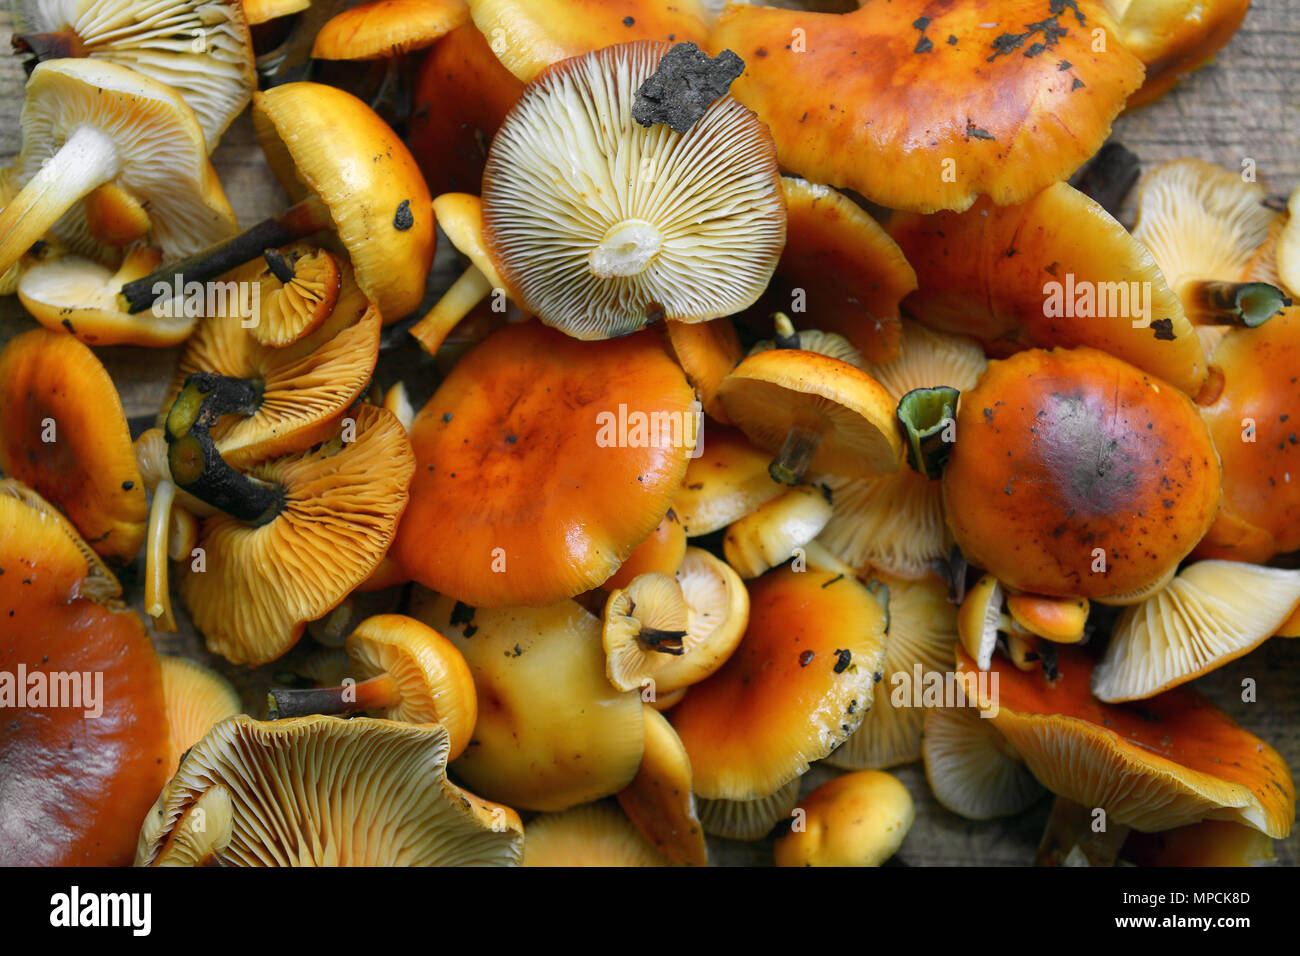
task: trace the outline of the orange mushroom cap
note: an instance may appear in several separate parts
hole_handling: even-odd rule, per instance
[[[147,525],[145,486],[138,467],[122,405],[111,377],[92,351],[74,337],[38,328],[13,338],[0,354],[0,471],[29,485],[65,512],[98,554],[124,564],[134,558],[143,542]]]
[[[1165,577],[1192,549],[1212,523],[1220,495],[1220,474],[1216,452],[1192,402],[1178,390],[1103,352],[1084,348],[1027,351],[991,364],[975,389],[963,394],[955,425],[957,438],[943,478],[945,512],[958,544],[971,563],[990,572],[1009,588],[1052,596],[1115,597],[1141,589]]]
[[[465,355],[417,417],[410,431],[418,462],[410,506],[395,543],[395,553],[415,581],[476,606],[542,605],[579,594],[604,582],[663,519],[684,473],[694,439],[691,389],[653,332],[586,344],[532,322],[505,327]]]
[[[709,40],[714,50],[732,49],[746,62],[746,72],[734,85],[734,94],[772,128],[782,166],[814,181],[850,188],[885,206],[908,210],[964,209],[985,193],[999,203],[1019,202],[1069,174],[1099,149],[1128,94],[1139,88],[1143,66],[1118,40],[1113,22],[1096,0],[1066,4],[1048,0],[982,0],[939,7],[927,0],[892,0],[840,15],[733,4],[720,15]],[[1105,51],[1097,52],[1096,30],[1101,30]]]
[[[380,59],[429,46],[447,33],[468,21],[469,10],[465,0],[376,0],[346,9],[332,18],[317,32],[311,55],[317,59],[340,60]]]

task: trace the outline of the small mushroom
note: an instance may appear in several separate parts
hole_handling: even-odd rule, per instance
[[[811,485],[798,485],[755,509],[729,526],[723,540],[724,553],[727,561],[743,579],[755,578],[790,559],[798,551],[804,548],[821,533],[832,513],[830,497],[825,489]]]
[[[282,348],[297,343],[322,326],[338,304],[345,278],[354,281],[351,271],[327,251],[299,244],[282,250],[266,249],[261,263],[255,262],[234,271],[230,277],[239,282],[256,282],[259,286],[257,311],[250,330],[252,337],[263,346]]]
[[[991,722],[970,706],[943,707],[925,710],[922,752],[927,780],[937,801],[953,813],[970,820],[987,820],[1018,815],[1042,798],[1046,791],[1025,766],[1022,758]]]
[[[560,812],[541,814],[531,820],[525,830],[524,867],[631,867],[670,866],[671,862],[629,820],[617,807],[605,802],[580,805]]]
[[[222,720],[242,712],[242,704],[238,694],[228,681],[215,672],[187,658],[174,656],[164,656],[159,659],[171,742],[172,755],[167,774],[169,778],[176,773],[182,755],[207,734],[210,729]]]
[[[425,866],[518,865],[523,855],[523,828],[514,810],[491,804],[453,785],[446,777],[449,732],[439,724],[414,725],[367,718],[347,719],[319,716],[261,723],[241,714],[217,725],[191,750],[154,805],[137,849],[136,865],[156,865],[193,808],[215,788],[225,789],[230,801],[229,835],[221,845],[208,848],[207,857],[220,866]]]
[[[703,866],[708,864],[707,847],[692,791],[692,775],[688,756],[671,724],[654,708],[643,704],[646,737],[645,750],[636,776],[631,783],[617,794],[617,799],[627,817],[658,850],[677,864]]]
[[[123,407],[111,378],[92,350],[73,337],[37,327],[11,339],[0,353],[0,471],[27,484],[62,510],[98,553],[114,563],[125,564],[132,562],[145,538],[147,518],[144,483],[138,468]]]
[[[530,321],[500,329],[462,358],[415,419],[410,433],[418,461],[411,502],[398,536],[394,554],[415,581],[476,606],[544,605],[582,593],[606,581],[665,517],[695,441],[692,393],[682,373],[652,333],[587,344]]]
[[[1114,626],[1104,654],[1094,670],[1092,692],[1102,700],[1116,702],[1146,698],[1201,676],[1247,653],[1277,632],[1300,604],[1300,570],[1287,570],[1229,561],[1208,560],[1187,565],[1162,591],[1125,610]]]
[[[1072,172],[1099,149],[1127,96],[1142,84],[1143,64],[1120,43],[1113,23],[1098,0],[1080,0],[1069,4],[984,0],[937,8],[927,0],[892,0],[838,15],[735,4],[720,14],[709,38],[712,49],[732,48],[746,62],[746,72],[734,85],[734,93],[772,129],[782,167],[815,182],[853,189],[881,206],[923,212],[966,209],[981,194],[1000,204],[1022,202]]]
[[[458,779],[491,798],[524,809],[554,812],[617,793],[634,779],[645,748],[645,727],[638,693],[616,691],[606,679],[599,620],[571,600],[539,608],[502,608],[470,607],[451,598],[417,590],[411,613],[447,636],[464,655],[474,679],[479,713],[468,748],[453,766]]]
[[[738,312],[756,301],[770,278],[785,240],[785,205],[770,135],[751,113],[726,95],[715,100],[685,134],[660,123],[645,127],[631,115],[638,88],[655,73],[670,46],[643,42],[622,44],[562,62],[530,83],[494,138],[482,181],[482,216],[487,249],[512,298],[546,324],[580,339],[620,336],[658,320],[704,321]]]
[[[99,187],[112,182],[148,208],[151,240],[162,249],[164,261],[183,256],[235,233],[235,217],[208,160],[203,135],[192,112],[173,89],[125,67],[97,58],[57,59],[38,64],[28,83],[22,114],[23,147],[14,164],[15,183],[22,187],[0,214],[0,273],[4,272],[48,232],[82,255],[101,256],[104,250],[88,230],[79,202]]]
[[[920,287],[904,300],[904,308],[920,322],[950,334],[972,336],[998,357],[1025,347],[1092,347],[1112,354],[1195,395],[1207,378],[1207,364],[1199,338],[1151,252],[1095,201],[1065,183],[1055,183],[1024,202],[1002,206],[984,198],[965,212],[923,216],[908,213],[891,218],[888,230],[916,270]]]
[[[751,841],[763,840],[781,821],[790,819],[799,797],[801,778],[797,777],[771,794],[750,800],[699,799],[699,814],[705,831],[712,835],[734,840]]]
[[[769,476],[770,455],[757,448],[737,429],[726,427],[711,427],[701,454],[689,461],[685,475],[674,499],[673,507],[688,537],[699,537],[722,529],[785,491],[786,487]]]
[[[892,775],[876,770],[866,770],[839,776],[821,785],[799,802],[806,815],[803,828],[782,835],[775,843],[775,863],[783,867],[822,866],[845,867],[878,867],[897,853],[915,819],[915,808],[908,790]]]
[[[671,713],[672,722],[691,758],[697,794],[710,799],[749,800],[772,793],[807,770],[812,761],[822,759],[854,732],[871,706],[884,663],[886,612],[876,598],[857,580],[812,569],[802,572],[782,567],[750,583],[750,622],[740,645],[718,672],[697,685]]]
[[[253,55],[244,8],[238,0],[176,0],[161,5],[143,0],[20,0],[14,4],[15,19],[13,37],[14,52],[31,54],[38,62],[53,58],[85,57],[126,67],[174,89],[192,110],[205,137],[208,151],[213,150],[227,127],[248,104],[256,86]]]
[[[1167,162],[1148,173],[1139,187],[1138,216],[1132,235],[1147,247],[1174,292],[1179,296],[1188,319],[1197,324],[1262,324],[1291,302],[1280,289],[1266,283],[1241,281],[1255,251],[1264,243],[1276,214],[1263,204],[1264,190],[1258,183],[1245,181],[1241,175],[1193,158]]]
[[[347,652],[358,680],[325,689],[271,689],[268,701],[275,719],[320,714],[338,715],[358,711],[377,712],[387,719],[414,724],[440,723],[449,732],[448,761],[457,759],[467,746],[478,712],[473,678],[461,652],[446,638],[423,622],[398,614],[380,614],[364,619],[347,637]]]
[[[1140,88],[1129,97],[1126,109],[1134,109],[1153,102],[1194,71],[1209,63],[1220,49],[1226,45],[1242,24],[1249,7],[1249,0],[1220,0],[1191,4],[1178,0],[1104,0],[1107,10],[1113,15],[1122,44],[1141,60],[1146,68],[1145,78]]]

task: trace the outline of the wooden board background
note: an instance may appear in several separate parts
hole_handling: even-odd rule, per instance
[[[1192,155],[1234,170],[1253,159],[1260,180],[1272,194],[1288,195],[1300,182],[1300,0],[1257,0],[1239,34],[1212,65],[1200,71],[1156,104],[1118,119],[1113,136],[1137,152],[1146,167],[1175,158]],[[1045,799],[1017,819],[975,824],[948,813],[933,800],[919,764],[895,770],[917,803],[917,819],[896,860],[907,865],[1023,865],[1031,863],[1050,805]],[[1300,765],[1300,640],[1275,640],[1196,684],[1233,717],[1277,748],[1295,771]],[[229,130],[213,159],[240,222],[246,225],[282,208],[283,198],[265,166],[246,115]],[[177,352],[121,347],[97,350],[118,384],[129,417],[152,415],[157,409]],[[262,697],[274,666],[252,676],[207,655],[180,608],[181,632],[154,636],[163,651],[187,654],[222,670],[240,685],[251,714],[262,716]],[[18,124],[24,74],[15,58],[0,58],[0,164],[8,164],[21,146]],[[713,841],[713,858],[722,864],[769,863],[769,845]],[[0,299],[0,344],[34,324],[14,297]],[[431,296],[448,287],[458,269],[449,243],[443,241],[430,283]],[[1275,844],[1279,864],[1300,864],[1300,833]],[[1258,686],[1257,702],[1243,703],[1240,688],[1245,678],[1254,678]],[[805,792],[830,774],[816,767],[807,777]],[[0,37],[9,34],[10,13],[0,9]],[[1132,199],[1121,218],[1132,225]],[[131,588],[139,608],[140,587]]]

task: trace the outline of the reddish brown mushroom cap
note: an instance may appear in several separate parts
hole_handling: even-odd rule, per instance
[[[1140,86],[1142,64],[1122,46],[1102,5],[1092,0],[1060,5],[1052,0],[987,0],[938,6],[926,0],[892,0],[840,15],[732,4],[718,19],[709,41],[714,50],[732,49],[746,62],[746,73],[734,84],[734,94],[772,127],[782,167],[815,181],[851,188],[883,206],[921,211],[965,208],[981,193],[1001,203],[1019,202],[1072,172],[1099,148],[1128,95]],[[1101,30],[1105,52],[1095,52],[1094,33]]]
[[[956,422],[957,439],[943,478],[945,512],[959,546],[971,563],[990,572],[1009,588],[1047,595],[1108,599],[1143,589],[1165,577],[1193,549],[1213,520],[1221,493],[1218,458],[1193,403],[1178,390],[1107,354],[1091,349],[1027,351],[991,364],[975,389],[963,394]]]
[[[586,344],[532,322],[498,331],[460,361],[416,419],[411,431],[418,462],[411,503],[394,546],[399,560],[417,582],[476,606],[541,605],[576,595],[603,583],[662,520],[684,473],[695,435],[682,430],[695,422],[691,389],[653,332]]]

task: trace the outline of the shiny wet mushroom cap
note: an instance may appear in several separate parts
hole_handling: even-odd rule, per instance
[[[513,297],[544,323],[584,340],[627,334],[655,320],[703,321],[738,312],[757,300],[770,278],[785,239],[785,207],[771,138],[751,112],[724,95],[683,135],[663,125],[643,126],[632,118],[633,99],[668,51],[668,44],[640,43],[617,45],[556,65],[528,86],[493,141],[483,179],[483,219],[488,248]]]

